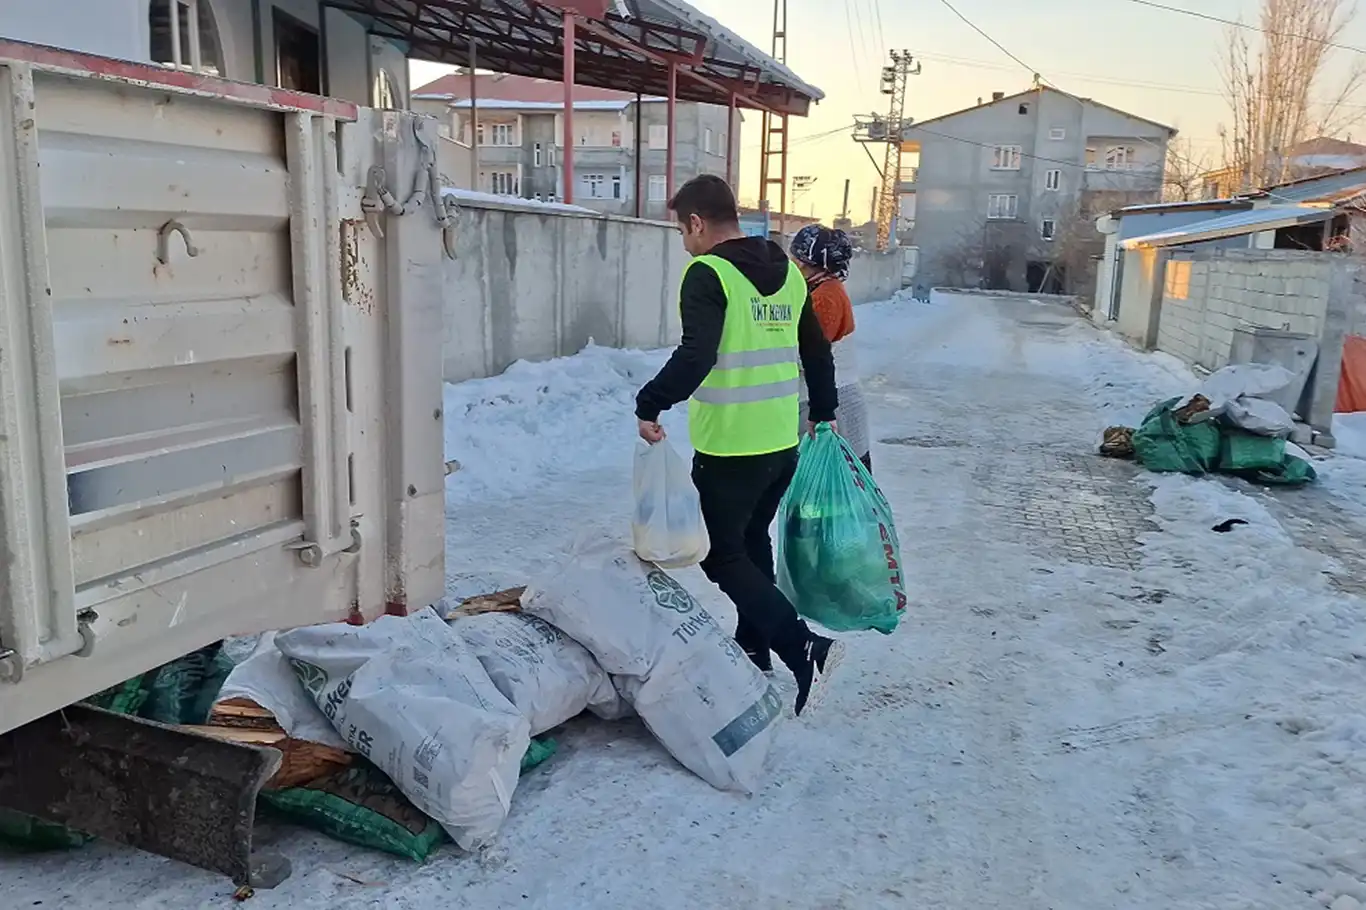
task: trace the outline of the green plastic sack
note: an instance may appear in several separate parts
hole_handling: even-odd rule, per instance
[[[148,694],[145,703],[137,713],[141,718],[167,724],[187,724],[196,725],[205,723],[215,699],[233,666],[231,662],[222,652],[221,640],[168,663],[146,675]]]
[[[358,759],[355,765],[300,787],[260,793],[260,802],[278,815],[346,843],[381,851],[422,863],[449,838],[443,828],[415,807],[379,768]],[[532,739],[521,763],[523,775],[556,754],[557,744],[552,738]]]
[[[7,809],[0,809],[0,845],[21,852],[39,852],[74,849],[84,846],[95,838],[65,826]]]
[[[555,740],[547,737],[539,739],[532,739],[526,752],[521,760],[520,773],[524,774],[545,762],[556,754],[558,746]]]
[[[1282,463],[1275,468],[1241,472],[1241,476],[1252,482],[1269,485],[1297,486],[1317,481],[1317,472],[1310,462],[1300,458],[1287,455]]]
[[[1183,425],[1175,418],[1174,409],[1181,399],[1173,398],[1155,407],[1145,418],[1133,435],[1132,441],[1136,460],[1149,470],[1160,473],[1177,473],[1200,475],[1214,470],[1218,464],[1221,450],[1221,430],[1212,420]]]
[[[414,807],[382,771],[372,765],[358,761],[355,765],[302,786],[260,793],[259,801],[279,815],[341,841],[422,862],[447,838],[439,824]]]
[[[1258,435],[1237,428],[1225,426],[1222,430],[1219,470],[1230,473],[1237,473],[1249,471],[1279,471],[1286,459],[1286,443],[1284,439]]]
[[[777,554],[777,580],[780,588],[802,616],[836,632],[875,630],[888,635],[895,630],[907,603],[899,544],[890,505],[852,449],[827,423],[819,425],[814,436],[802,440],[796,474],[780,506]]]

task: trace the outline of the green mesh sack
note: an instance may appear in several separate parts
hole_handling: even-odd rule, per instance
[[[813,436],[803,439],[795,476],[781,503],[778,516],[777,584],[802,616],[836,632],[876,630],[887,635],[894,631],[907,604],[899,545],[890,505],[851,447],[827,424],[821,424]]]

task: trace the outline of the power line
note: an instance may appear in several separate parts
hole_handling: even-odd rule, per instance
[[[831,138],[839,134],[849,132],[855,128],[855,124],[849,124],[820,133],[796,138],[790,141],[789,147],[820,141]],[[752,143],[743,147],[747,150],[760,149],[762,144]]]
[[[858,61],[860,55],[855,47],[854,40],[854,30],[850,7],[851,0],[846,0],[844,6],[849,44],[857,82],[862,83],[863,79],[861,73],[861,68]]]
[[[1250,31],[1255,31],[1274,36],[1318,43],[1331,47],[1366,55],[1366,49],[1338,43],[1313,36],[1267,29],[1257,26],[1189,9],[1169,5],[1149,0],[1126,0],[1135,4]]]
[[[1222,90],[1215,88],[1118,78],[1099,74],[1059,70],[1056,74],[1080,81],[1115,86],[1146,89],[1174,93],[1226,98],[1226,93]],[[922,52],[916,54],[923,60],[975,68],[984,68],[1005,71],[1014,71],[1016,67],[1005,63]],[[1361,108],[1366,109],[1366,103],[1354,102],[1338,102],[1310,99],[1324,105],[1336,103],[1341,107]]]
[[[948,0],[940,0],[943,4],[967,25],[1017,63],[1033,74],[1036,85],[1046,84],[1052,89],[1084,106],[1087,101],[1062,89],[1050,80],[1042,76],[1040,72],[1031,67],[988,33],[965,16]],[[1160,145],[1142,136],[1133,136],[1135,140],[1158,149],[1165,156],[1168,150],[1165,144]]]
[[[873,9],[876,25],[879,47],[879,60],[886,56],[885,33],[882,20],[881,11],[881,0],[869,0]]]
[[[959,11],[950,0],[941,0],[944,6],[971,28],[1022,67],[1038,76],[1038,71],[1031,67],[994,38]]]

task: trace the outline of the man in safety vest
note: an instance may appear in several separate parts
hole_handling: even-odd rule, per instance
[[[736,639],[760,670],[771,671],[771,651],[788,666],[797,680],[796,714],[813,705],[842,655],[842,644],[812,633],[776,585],[769,529],[795,472],[799,439],[799,360],[809,387],[809,418],[816,423],[832,421],[838,404],[831,347],[808,300],[805,279],[780,246],[764,238],[748,237],[740,230],[737,204],[731,188],[719,177],[704,174],[687,182],[668,203],[682,230],[685,248],[694,257],[685,270],[680,292],[682,342],[660,373],[640,390],[635,404],[641,438],[652,445],[666,438],[658,419],[661,412],[689,400],[689,430],[695,454],[692,473],[711,543],[710,553],[701,565],[707,576],[735,603],[739,617]]]

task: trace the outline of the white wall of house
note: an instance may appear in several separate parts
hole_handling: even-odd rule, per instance
[[[68,0],[62,3],[51,0],[8,0],[0,5],[0,36],[15,40],[65,48],[121,59],[145,62],[148,58],[147,0]]]
[[[165,0],[8,0],[0,3],[0,36],[105,56],[151,63],[149,4],[169,1]],[[324,28],[316,0],[261,0],[261,71],[265,84],[278,84],[275,63],[274,9],[281,11],[326,36],[325,61],[328,69],[324,82],[329,95],[371,107],[376,76],[381,69],[388,73],[400,106],[405,106],[409,87],[406,59],[402,51],[387,41],[369,36],[361,23],[338,10],[328,9]],[[197,0],[202,15],[211,15],[217,31],[222,62],[220,75],[236,81],[256,82],[258,44],[254,35],[251,0]]]

